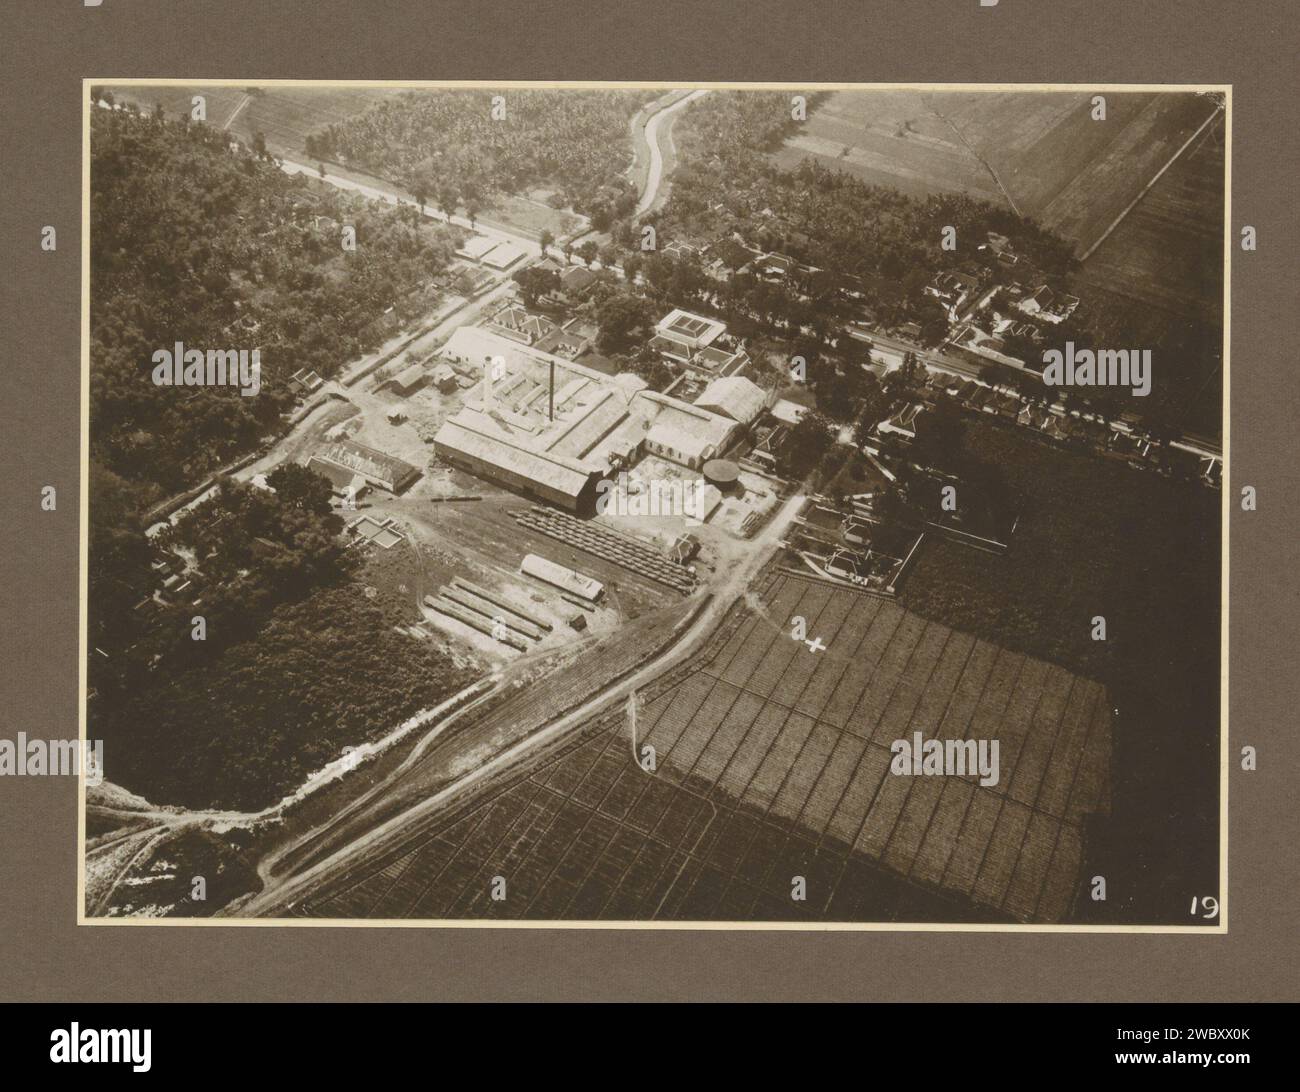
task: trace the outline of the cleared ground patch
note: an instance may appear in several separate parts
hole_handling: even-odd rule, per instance
[[[386,858],[308,904],[305,913],[339,917],[489,917],[637,920],[1056,921],[1067,917],[1077,894],[1085,817],[1108,806],[1109,708],[1101,685],[915,616],[890,602],[779,573],[770,579],[759,605],[735,610],[699,657],[641,692],[637,746],[654,746],[658,768],[651,774],[636,765],[625,712],[603,716],[561,753],[473,803]],[[927,737],[1001,739],[1001,781],[985,788],[969,777],[901,777],[889,773],[890,743],[917,730]],[[789,637],[785,622],[800,613],[828,650],[815,654]],[[508,897],[492,901],[491,877],[506,877]],[[806,881],[807,901],[790,898],[795,876]]]

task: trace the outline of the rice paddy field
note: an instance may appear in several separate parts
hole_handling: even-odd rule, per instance
[[[1150,322],[1162,325],[1181,318],[1218,326],[1223,320],[1223,288],[1225,125],[1222,116],[1206,128],[1085,262],[1075,284],[1082,293],[1115,297],[1142,305],[1153,313]]]
[[[1212,437],[1220,434],[1222,421],[1222,364],[1225,126],[1221,116],[1205,129],[1084,263],[1073,285],[1091,314],[1112,318],[1143,345],[1177,347],[1172,361],[1167,354],[1160,364],[1177,366],[1176,380],[1188,394],[1190,430]]]
[[[774,570],[759,597],[736,608],[698,657],[640,692],[636,746],[656,749],[653,773],[634,762],[630,717],[624,709],[591,722],[560,751],[518,774],[300,908],[307,915],[352,918],[492,918],[610,920],[919,922],[924,921],[1061,921],[1078,899],[1086,818],[1109,807],[1110,709],[1101,684],[924,619],[889,601]],[[968,776],[900,776],[889,773],[890,743],[917,730],[926,738],[1000,739],[1000,780],[987,788]],[[801,614],[827,648],[817,653],[789,637],[788,618]],[[491,898],[495,876],[506,878],[506,898]],[[795,877],[803,877],[807,899],[792,899]]]

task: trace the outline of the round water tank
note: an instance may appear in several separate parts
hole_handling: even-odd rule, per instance
[[[708,483],[725,492],[734,488],[738,480],[739,474],[739,468],[736,463],[725,459],[714,459],[706,462],[703,468],[704,477]]]

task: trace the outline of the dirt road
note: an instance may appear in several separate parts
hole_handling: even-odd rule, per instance
[[[649,148],[650,162],[647,183],[636,208],[635,215],[639,216],[652,208],[658,198],[661,184],[664,180],[665,152],[670,160],[674,158],[672,150],[672,124],[676,114],[691,102],[707,94],[707,90],[699,89],[685,96],[651,116],[645,128],[644,136]]]

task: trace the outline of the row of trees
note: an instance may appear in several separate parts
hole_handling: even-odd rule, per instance
[[[423,205],[432,202],[449,214],[462,206],[473,216],[499,194],[514,194],[537,188],[555,188],[554,207],[570,207],[591,214],[598,230],[635,209],[636,195],[624,176],[631,159],[628,137],[629,121],[644,103],[645,92],[508,89],[500,94],[463,90],[414,90],[383,100],[369,109],[308,136],[304,145],[310,156],[357,164],[380,176],[403,182]]]

